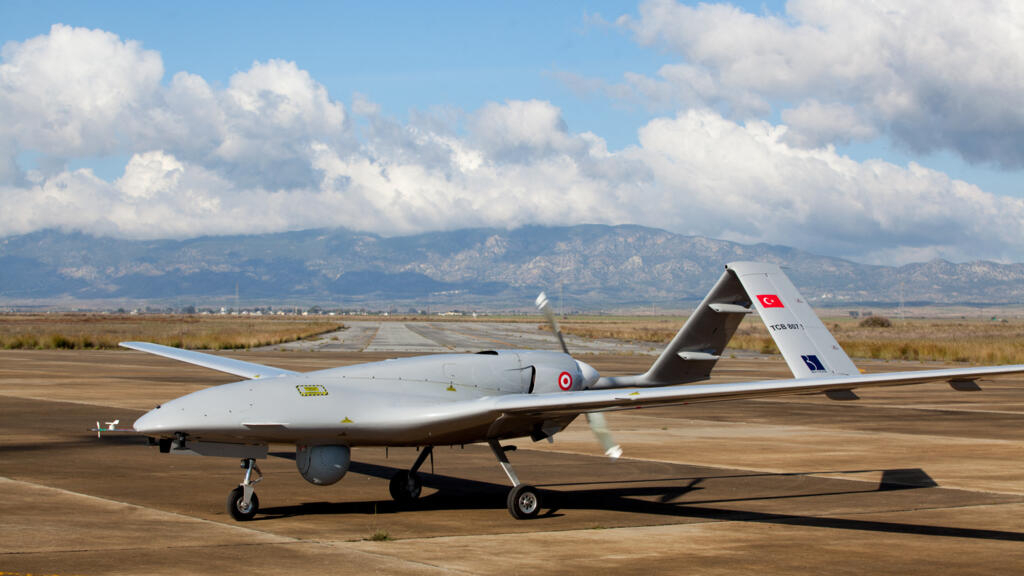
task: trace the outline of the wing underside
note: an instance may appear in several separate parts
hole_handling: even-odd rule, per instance
[[[300,374],[296,372],[236,359],[145,342],[120,342],[120,346],[223,372],[250,379],[266,378]]]

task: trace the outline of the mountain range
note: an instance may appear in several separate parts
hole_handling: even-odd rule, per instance
[[[895,267],[867,265],[770,244],[748,245],[638,226],[581,225],[566,227],[525,227],[512,230],[478,228],[395,237],[338,229],[321,229],[257,235],[204,237],[182,240],[131,240],[49,230],[0,239],[0,305],[135,301],[221,305],[236,302],[272,304],[316,304],[336,306],[424,306],[487,309],[528,309],[540,289],[562,297],[567,306],[586,310],[635,307],[684,308],[703,297],[730,260],[758,260],[782,264],[801,291],[817,306],[849,306],[871,304],[1018,304],[1024,301],[1024,265],[983,261],[960,263],[938,260]]]

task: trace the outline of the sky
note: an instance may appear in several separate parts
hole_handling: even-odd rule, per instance
[[[899,264],[930,259],[1024,261],[1024,9],[1013,0],[964,3],[947,0],[701,3],[655,0],[639,2],[119,2],[0,2],[0,238],[50,228],[126,238],[170,238],[273,232],[337,226],[389,236],[470,227],[512,228],[525,225],[635,224],[747,243],[767,242],[868,263]]]

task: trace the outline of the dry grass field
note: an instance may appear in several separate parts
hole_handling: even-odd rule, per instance
[[[1007,364],[1024,363],[1024,320],[995,321],[978,318],[952,319],[910,319],[893,321],[890,327],[861,326],[860,321],[847,318],[822,318],[826,325],[851,357],[885,360],[964,362],[983,364]],[[668,342],[686,319],[681,317],[653,317],[649,318],[598,318],[581,320],[563,320],[561,326],[566,333],[589,338],[608,338],[649,342]],[[760,319],[749,317],[743,323],[729,344],[730,348],[773,354],[779,352]]]
[[[48,314],[44,315],[12,315],[0,316],[0,349],[98,349],[115,348],[120,341],[139,340],[192,349],[235,349],[271,345],[300,339],[340,329],[343,325],[332,318],[289,316],[282,317],[177,315]]]
[[[249,348],[293,341],[336,330],[342,327],[343,317],[158,315],[47,314],[0,316],[0,349],[92,349],[115,348],[120,341],[140,340],[193,349],[228,349]],[[824,317],[823,321],[851,357],[881,360],[963,362],[981,364],[1024,363],[1024,319],[994,321],[980,318],[917,318],[893,321],[890,327],[861,326],[857,319]],[[679,316],[573,316],[560,320],[565,333],[587,338],[664,343],[672,338],[687,318]],[[774,343],[759,318],[747,317],[730,343],[730,348],[770,354],[778,353]],[[403,322],[444,321],[435,317],[409,316],[372,319]],[[536,322],[536,317],[510,317],[501,321]],[[479,320],[493,322],[499,318],[485,317]],[[540,323],[538,330],[548,330],[547,324]],[[458,318],[464,323],[472,319]]]

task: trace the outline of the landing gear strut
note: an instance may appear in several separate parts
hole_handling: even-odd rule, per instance
[[[399,471],[391,478],[389,486],[389,491],[393,499],[400,504],[406,504],[417,500],[421,494],[422,484],[418,476],[417,472],[427,458],[432,455],[433,446],[426,446],[420,453],[410,470],[403,470]]]
[[[254,485],[263,479],[262,474],[253,458],[243,458],[240,465],[246,472],[242,483],[230,492],[226,503],[229,514],[237,521],[245,521],[253,518],[259,507],[259,500],[254,491]]]
[[[526,519],[536,517],[540,511],[541,503],[539,493],[536,488],[521,483],[514,471],[506,455],[506,451],[515,447],[503,448],[497,440],[490,440],[489,444],[499,463],[513,485],[507,499],[508,512],[516,519]]]

